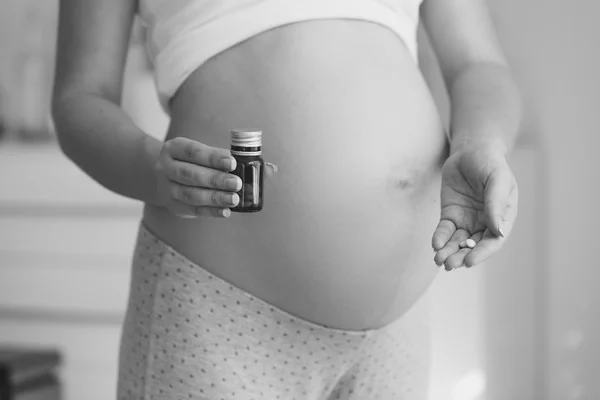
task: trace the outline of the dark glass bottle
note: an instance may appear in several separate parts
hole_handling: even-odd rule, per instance
[[[241,190],[237,192],[240,198],[238,205],[231,208],[232,212],[250,213],[261,211],[263,207],[263,188],[264,162],[262,155],[262,132],[257,130],[240,130],[236,129],[231,131],[231,154],[236,160],[237,164],[236,169],[231,173],[241,178],[243,184]]]

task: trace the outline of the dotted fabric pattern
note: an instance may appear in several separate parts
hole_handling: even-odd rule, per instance
[[[123,326],[119,360],[118,400],[263,400],[323,400],[336,399],[359,400],[375,399],[392,400],[423,400],[427,398],[429,351],[429,332],[421,300],[400,320],[378,330],[347,331],[321,326],[291,315],[233,286],[201,268],[158,239],[141,225],[133,263],[129,303]]]

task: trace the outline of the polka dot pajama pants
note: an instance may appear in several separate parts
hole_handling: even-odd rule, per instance
[[[401,319],[381,329],[361,331],[347,331],[325,327],[293,316],[233,286],[191,262],[156,237],[142,225],[140,229],[133,265],[129,303],[123,327],[119,361],[118,400],[279,400],[370,400],[427,400],[429,352],[429,330],[426,324],[426,301],[420,301]]]

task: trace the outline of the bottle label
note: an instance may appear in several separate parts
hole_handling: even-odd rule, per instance
[[[258,156],[262,154],[262,152],[261,150],[255,151],[247,151],[231,150],[231,154],[233,155],[244,156]]]
[[[253,146],[249,147],[245,146],[236,146],[232,145],[231,148],[231,154],[233,155],[246,156],[258,156],[262,154],[262,148],[259,146]]]

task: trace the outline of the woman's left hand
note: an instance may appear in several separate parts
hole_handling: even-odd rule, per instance
[[[501,152],[483,148],[476,148],[458,151],[450,156],[445,163],[442,170],[441,205],[441,217],[432,239],[432,245],[436,253],[434,260],[438,266],[444,265],[448,271],[464,266],[472,267],[481,263],[501,248],[511,231],[517,215],[518,195],[517,183],[505,157]],[[461,243],[470,238],[476,242],[475,248],[462,247]]]

